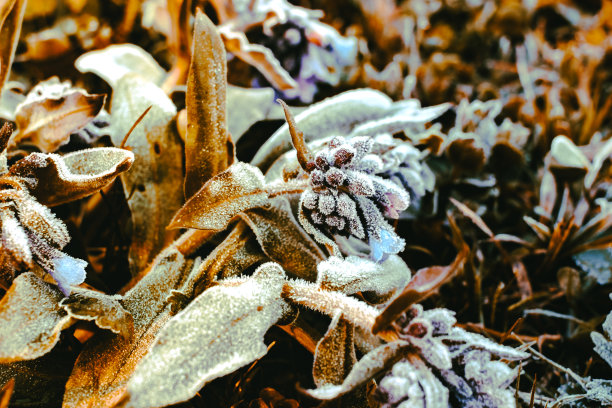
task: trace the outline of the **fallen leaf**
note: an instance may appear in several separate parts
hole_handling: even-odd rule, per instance
[[[334,385],[341,385],[356,362],[356,356],[354,342],[354,326],[344,318],[340,309],[332,320],[326,333],[317,344],[314,356],[313,371],[313,376],[315,384],[319,388],[329,384]]]
[[[268,263],[259,267],[251,278],[220,281],[218,285],[210,288],[197,298],[185,309],[174,317],[159,334],[154,345],[138,366],[128,385],[129,396],[128,407],[160,407],[188,400],[207,382],[232,372],[266,354],[267,348],[263,341],[264,333],[288,311],[288,307],[281,297],[281,290],[285,280],[284,272],[277,264]]]
[[[167,298],[173,289],[179,288],[183,284],[191,269],[192,263],[188,261],[175,249],[161,253],[152,266],[151,271],[138,282],[124,297],[123,306],[134,317],[134,332],[129,339],[107,331],[100,332],[87,342],[76,361],[74,368],[66,385],[63,406],[67,408],[84,407],[92,408],[105,407],[114,407],[124,395],[128,381],[131,377],[138,363],[148,351],[158,332],[171,318],[171,310]]]
[[[17,277],[8,291],[0,302],[0,321],[2,328],[2,332],[0,336],[0,363],[7,363],[38,358],[51,350],[59,340],[61,330],[70,323],[70,316],[59,306],[59,302],[64,296],[56,286],[43,281],[31,272],[26,272]]]
[[[15,114],[15,118],[19,131],[13,135],[13,143],[28,142],[38,147],[41,151],[49,153],[55,151],[62,145],[69,141],[70,134],[82,128],[94,119],[104,106],[106,95],[98,94],[91,95],[83,90],[64,84],[59,84],[58,78],[54,77],[35,86],[27,96],[24,102],[17,107]]]
[[[289,202],[282,196],[271,201],[271,206],[251,209],[244,212],[240,215],[253,230],[262,249],[272,260],[280,264],[286,272],[290,273],[297,277],[313,282],[316,278],[317,264],[325,259],[324,253],[303,229],[299,226],[292,213]]]
[[[215,26],[205,14],[198,10],[196,14],[194,29],[193,54],[188,76],[186,101],[188,122],[185,140],[185,165],[186,169],[184,190],[186,199],[192,197],[209,179],[227,168],[233,161],[228,148],[229,136],[227,129],[226,112],[226,95],[227,75],[226,56],[222,41]]]
[[[122,174],[121,178],[132,216],[132,238],[129,257],[131,270],[134,275],[145,268],[155,255],[177,236],[177,231],[167,231],[166,229],[174,213],[179,209],[183,202],[182,186],[177,181],[183,179],[182,145],[175,126],[172,121],[177,112],[173,103],[158,86],[136,75],[125,75],[113,90],[111,118],[113,124],[112,141],[117,147],[121,144],[124,137],[135,121],[149,106],[153,106],[149,112],[133,130],[126,142],[135,157],[135,162],[130,171]]]
[[[221,173],[209,179],[196,194],[192,196],[174,216],[168,228],[190,228],[219,230],[225,228],[233,217],[245,210],[265,205],[269,202],[268,195],[264,188],[264,178],[259,169],[246,163],[237,162]]]
[[[103,293],[81,288],[75,288],[69,296],[65,298],[60,302],[60,306],[67,312],[70,317],[80,320],[93,320],[98,327],[111,330],[114,333],[120,334],[124,337],[130,337],[132,333],[134,324],[131,314],[124,308],[120,302],[122,297],[118,295],[107,295]]]
[[[0,5],[0,93],[1,93],[10,71],[20,35],[26,4],[26,0],[3,0]]]
[[[228,51],[235,55],[242,60],[258,69],[274,88],[281,90],[297,89],[298,85],[288,72],[283,68],[270,49],[258,44],[253,44],[249,42],[245,34],[241,32],[231,30],[231,26],[222,26],[218,29]]]
[[[61,156],[53,153],[33,153],[13,165],[9,170],[10,174],[26,178],[32,178],[38,182],[28,186],[32,194],[41,203],[48,206],[54,206],[85,197],[98,191],[110,183],[120,174],[128,170],[134,161],[134,154],[126,150],[115,148],[94,148],[81,150]]]
[[[128,74],[137,74],[150,82],[161,85],[166,74],[164,70],[150,54],[137,45],[131,44],[119,44],[109,46],[101,50],[91,51],[80,56],[75,62],[75,66],[81,73],[93,73],[99,76],[103,79],[114,89],[116,89],[121,79]]]

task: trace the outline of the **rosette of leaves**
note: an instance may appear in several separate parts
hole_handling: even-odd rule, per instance
[[[322,12],[295,6],[284,0],[261,0],[252,2],[212,2],[220,19],[219,30],[228,51],[247,63],[257,68],[263,77],[256,78],[255,85],[264,85],[271,84],[284,98],[297,99],[305,103],[311,103],[321,84],[335,86],[339,84],[344,73],[355,60],[357,52],[357,42],[355,38],[341,36],[336,29],[318,20],[323,16]]]

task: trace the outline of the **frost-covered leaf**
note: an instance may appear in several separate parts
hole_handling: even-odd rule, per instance
[[[135,156],[135,162],[130,171],[122,174],[121,178],[132,216],[132,232],[129,258],[132,274],[142,271],[156,254],[177,235],[177,231],[165,230],[173,216],[183,203],[183,193],[180,181],[183,177],[183,148],[173,120],[177,110],[173,103],[157,85],[136,75],[128,74],[123,77],[113,91],[111,117],[113,126],[112,141],[117,146],[121,145],[123,139],[134,123],[148,107],[152,107],[131,133],[126,144]]]
[[[22,23],[27,1],[25,0],[5,0],[0,5],[0,94],[9,75],[20,35]]]
[[[2,329],[0,333],[0,363],[7,363],[38,358],[51,350],[59,340],[61,330],[69,324],[71,317],[57,304],[64,296],[56,286],[43,281],[33,273],[27,272],[17,277],[8,291],[0,302],[0,325]]]
[[[111,45],[101,50],[91,51],[80,56],[75,62],[75,67],[82,73],[93,73],[104,79],[112,88],[116,88],[120,79],[126,75],[132,73],[138,74],[145,79],[158,85],[161,85],[166,73],[150,54],[138,46],[133,44],[121,44]]]
[[[336,398],[353,390],[370,380],[379,373],[387,369],[405,353],[408,349],[409,343],[399,340],[381,346],[375,349],[364,356],[356,363],[341,385],[327,384],[316,389],[306,390],[307,394],[314,398],[322,400],[330,400]]]
[[[284,198],[280,197],[271,201],[271,206],[247,210],[241,216],[254,231],[263,250],[271,259],[278,263],[289,273],[306,280],[315,281],[317,264],[325,259],[325,255],[312,239],[297,223],[292,213],[289,202]]]
[[[404,130],[412,126],[427,123],[438,117],[448,110],[451,105],[447,103],[431,107],[421,108],[418,100],[408,100],[401,102],[405,107],[391,115],[376,120],[372,120],[355,127],[348,136],[361,136],[359,135],[374,136],[383,133],[388,133],[393,134]],[[395,106],[401,106],[399,102]]]
[[[15,117],[19,132],[15,134],[13,139],[14,143],[27,142],[34,144],[42,151],[47,153],[56,151],[60,146],[68,142],[71,134],[92,121],[101,110],[105,101],[105,94],[92,95],[81,89],[71,87],[69,83],[60,83],[56,76],[46,81],[40,83],[33,88],[27,96],[24,102],[17,107]]]
[[[198,10],[196,14],[194,27],[193,54],[187,84],[186,106],[187,110],[187,130],[185,140],[185,165],[186,169],[184,190],[186,199],[192,197],[209,179],[227,168],[233,161],[232,150],[229,146],[229,136],[227,131],[226,110],[226,92],[227,76],[226,55],[221,38],[216,27],[205,14]]]
[[[221,281],[198,297],[185,309],[174,317],[159,334],[154,345],[138,366],[128,385],[130,397],[127,406],[132,407],[159,407],[188,400],[207,382],[231,372],[265,355],[267,351],[262,336],[288,311],[288,307],[281,297],[281,290],[285,279],[283,270],[277,264],[268,263],[259,267],[251,278]]]
[[[372,89],[359,89],[345,92],[312,105],[295,117],[296,125],[304,135],[305,143],[331,136],[348,134],[354,126],[365,121],[381,118],[396,111],[392,101],[387,95]],[[263,144],[250,163],[266,171],[279,156],[292,149],[288,125],[284,124]]]
[[[132,375],[136,366],[149,349],[159,331],[171,318],[171,309],[167,298],[173,289],[179,288],[188,277],[193,262],[186,261],[182,255],[175,250],[169,250],[162,253],[153,264],[149,273],[124,295],[123,307],[133,316],[134,322],[133,334],[129,339],[108,331],[99,332],[87,342],[76,362],[71,375],[66,385],[66,391],[63,404],[64,408],[86,407],[90,408],[113,407],[124,395],[128,381]]]
[[[590,162],[572,141],[567,136],[561,135],[554,138],[551,144],[550,152],[551,160],[550,167],[552,172],[558,174],[561,172],[571,172],[583,176],[585,175],[590,167]]]
[[[239,213],[245,210],[265,205],[269,202],[268,195],[264,190],[264,178],[259,169],[246,163],[237,162],[221,173],[212,178],[194,195],[184,205],[173,218],[169,228],[191,228],[219,230],[225,228],[231,219]]]
[[[404,287],[410,279],[411,273],[404,261],[398,255],[391,255],[382,263],[377,263],[365,258],[350,256],[344,259],[336,257],[331,257],[319,264],[317,282],[323,289],[339,291],[346,294],[371,291],[379,295],[386,295]]]
[[[81,288],[75,288],[72,292],[69,297],[63,299],[60,304],[70,317],[81,320],[93,320],[99,328],[109,329],[114,333],[120,334],[124,337],[129,337],[132,333],[134,324],[132,316],[128,311],[124,309],[120,302],[122,297],[118,295],[107,295],[103,293]]]
[[[241,136],[254,124],[258,121],[280,119],[284,118],[283,109],[274,101],[276,100],[274,89],[270,88],[245,88],[229,85],[227,88],[227,101],[228,129],[234,142],[238,142]]]
[[[9,170],[10,174],[32,179],[36,182],[27,186],[39,202],[50,207],[85,197],[98,191],[114,180],[119,174],[128,170],[134,161],[134,154],[123,149],[113,148],[94,148],[81,150],[61,156],[55,154],[33,153],[13,165]]]
[[[322,387],[328,384],[335,385],[341,385],[356,362],[356,357],[354,343],[354,326],[342,316],[342,312],[339,310],[332,320],[327,331],[321,340],[317,344],[314,356],[313,371],[313,375],[314,381],[317,387]]]
[[[15,379],[15,386],[11,400],[10,408],[45,408],[61,406],[64,391],[64,387],[76,358],[76,353],[67,346],[62,346],[62,342],[48,353],[41,357],[31,360],[20,361],[7,364],[0,364],[0,384],[4,384],[11,379]]]

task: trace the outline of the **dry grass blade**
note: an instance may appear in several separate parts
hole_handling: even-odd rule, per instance
[[[308,171],[309,167],[312,168],[312,164],[310,165],[307,163],[312,162],[313,158],[304,141],[304,134],[297,127],[293,116],[286,103],[280,99],[276,101],[282,106],[291,137],[292,143],[296,151],[299,164],[304,170]]]
[[[417,271],[414,276],[405,288],[377,317],[371,331],[375,334],[385,329],[404,311],[413,304],[417,303],[431,295],[441,287],[445,283],[457,274],[461,272],[466,261],[469,251],[468,245],[464,245],[463,249],[458,253],[454,261],[449,266],[436,266],[423,268]]]
[[[226,55],[223,43],[215,26],[205,14],[198,10],[195,21],[192,59],[188,77],[186,101],[188,122],[185,143],[185,197],[190,198],[212,177],[224,170],[232,163],[231,151],[228,147],[229,139],[226,120],[226,92],[227,78]]]
[[[461,212],[465,216],[469,218],[474,224],[486,234],[489,238],[494,239],[494,234],[478,214],[477,214],[464,204],[451,197],[450,200]]]

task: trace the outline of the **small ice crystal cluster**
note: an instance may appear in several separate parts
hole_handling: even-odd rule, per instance
[[[427,368],[416,366],[414,360],[404,359],[397,363],[393,367],[380,382],[374,395],[383,408],[407,408],[432,406],[441,407],[459,406],[473,408],[515,408],[514,391],[508,388],[517,376],[517,369],[512,369],[505,362],[491,359],[496,357],[511,361],[527,358],[527,354],[493,342],[481,336],[453,326],[456,322],[453,312],[446,309],[434,309],[424,312],[421,305],[413,305],[398,321],[400,338],[411,343]]]
[[[327,147],[317,153],[313,161],[308,163],[310,187],[301,195],[300,210],[303,215],[299,219],[311,223],[305,229],[311,230],[310,226],[328,236],[339,235],[352,236],[369,242],[372,258],[378,262],[384,259],[386,254],[395,254],[403,250],[405,243],[394,231],[383,217],[398,218],[401,212],[409,206],[409,194],[395,183],[375,175],[382,167],[382,160],[376,155],[370,154],[373,144],[373,139],[366,137],[355,137],[349,140],[342,137],[334,137]]]
[[[0,195],[0,267],[2,271],[0,275],[0,280],[8,285],[17,274],[28,270],[42,274],[47,273],[56,281],[61,291],[67,296],[70,292],[70,286],[84,282],[86,262],[69,256],[60,250],[69,242],[70,238],[65,225],[45,206],[36,201],[16,177],[8,176],[3,176],[0,181],[3,185]]]

